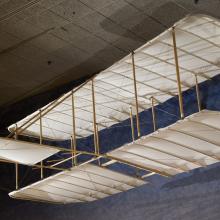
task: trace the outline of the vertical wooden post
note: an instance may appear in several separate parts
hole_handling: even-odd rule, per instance
[[[153,128],[155,132],[157,128],[156,127],[156,118],[154,104],[154,97],[151,97],[151,104],[152,116]]]
[[[19,187],[18,177],[19,178],[18,176],[19,174],[19,167],[18,163],[15,163],[15,187],[17,191]],[[15,124],[15,135],[14,137],[17,141],[18,136],[17,138],[17,124]]]
[[[181,119],[185,118],[184,117],[183,102],[182,95],[181,82],[179,69],[178,56],[176,42],[175,27],[172,27],[172,32],[173,44],[174,54],[176,70],[177,83],[178,89],[179,104],[180,114]]]
[[[18,138],[17,131],[17,127],[18,127],[16,123],[15,125],[15,130],[14,135],[15,133],[14,137],[16,141]]]
[[[197,99],[198,109],[199,113],[201,110],[201,106],[200,93],[199,88],[197,75],[195,75],[195,80],[196,84],[195,89],[196,87],[196,93]]]
[[[100,146],[99,137],[99,133],[98,122],[96,125],[96,134],[97,138],[96,136],[97,142],[97,153],[99,156],[100,152]]]
[[[72,135],[71,136],[70,140],[71,142],[71,150],[72,160],[71,158],[72,163],[72,167],[77,166],[77,161],[76,152],[76,148],[73,146],[75,146],[74,143],[74,139]]]
[[[139,115],[138,104],[137,88],[136,79],[135,64],[134,57],[134,53],[133,51],[131,55],[132,59],[132,63],[133,77],[134,88],[135,98],[136,115],[137,129],[138,136],[139,138],[141,134],[140,129]]]
[[[18,168],[18,163],[15,163],[15,168],[16,182],[16,189],[17,191],[19,187],[18,178],[18,171],[19,173]]]
[[[130,121],[131,127],[132,141],[134,142],[135,141],[134,128],[133,117],[132,108],[130,105]]]
[[[96,132],[97,146],[97,153],[99,157],[100,154],[100,146],[99,137],[99,133],[98,122],[96,125]],[[101,166],[101,162],[99,158],[98,161],[99,166]]]
[[[73,128],[72,132],[71,141],[72,157],[73,157],[72,160],[72,166],[77,165],[76,149],[76,132],[75,117],[75,110],[74,95],[73,90],[72,92],[72,128]]]
[[[40,144],[41,146],[43,142],[42,127],[42,119],[41,108],[40,111]],[[41,178],[42,180],[44,176],[43,171],[43,161],[41,161],[40,166],[41,164],[40,173]]]
[[[92,80],[92,96],[93,112],[93,125],[94,135],[94,139],[95,153],[97,153],[97,135],[96,120],[96,115],[95,100],[95,95],[94,86],[94,82],[92,78],[91,82]]]

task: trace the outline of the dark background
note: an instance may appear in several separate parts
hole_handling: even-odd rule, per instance
[[[156,175],[148,178],[149,183],[141,187],[94,202],[88,203],[65,205],[54,205],[35,203],[10,199],[6,193],[14,189],[14,165],[0,164],[0,219],[9,220],[21,220],[57,219],[67,220],[78,219],[82,220],[95,219],[103,220],[114,219],[135,219],[140,220],[144,219],[157,220],[177,220],[181,219],[188,220],[205,220],[212,219],[216,220],[220,218],[220,164],[217,163],[211,166],[194,170],[188,173],[184,173],[171,178],[165,178]],[[131,142],[131,132],[128,120],[111,127],[100,132],[101,150],[103,152],[113,149],[127,142]],[[200,85],[202,104],[202,108],[213,110],[220,110],[220,76],[216,76],[211,80],[205,82]],[[179,118],[178,105],[178,98],[174,97],[156,108],[158,127],[163,127],[175,122]],[[184,92],[184,108],[186,115],[197,112],[197,105],[196,101],[195,88]],[[20,187],[39,179],[39,171],[20,166]],[[151,110],[140,113],[142,135],[152,132],[152,125]],[[93,138],[89,137],[78,141],[77,149],[84,149],[93,150]],[[129,169],[125,166],[119,165],[114,165],[109,168],[135,175],[137,174],[134,169]],[[58,144],[69,146],[69,141]]]

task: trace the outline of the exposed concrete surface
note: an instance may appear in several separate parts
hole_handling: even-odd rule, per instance
[[[220,18],[220,0],[201,0],[199,1],[189,0],[76,0],[4,0],[0,2],[0,90],[1,94],[0,107],[6,108],[7,105],[13,104],[25,98],[57,88],[65,84],[103,70],[141,45],[159,34],[174,23],[188,14],[197,13],[203,13]]]

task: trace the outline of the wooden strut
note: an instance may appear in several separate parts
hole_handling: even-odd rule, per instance
[[[133,117],[132,108],[130,105],[130,121],[131,127],[132,141],[134,142],[135,141],[134,128]]]
[[[76,130],[75,115],[75,109],[74,94],[72,90],[72,128],[73,128],[72,132],[71,141],[72,157],[72,166],[77,165],[76,149]]]
[[[20,126],[8,135],[8,138],[13,137],[17,132],[17,135],[20,134],[28,128],[42,117],[48,113],[52,110],[57,106],[62,103],[68,98],[70,97],[72,93],[68,93],[65,97],[62,96],[57,99],[51,103],[46,107],[43,110],[43,112],[41,112],[41,116],[40,117],[40,112],[37,114],[36,114],[28,120],[25,122]],[[79,86],[73,91],[74,93],[76,92],[85,85],[89,82],[94,78],[95,78],[96,74],[94,75]]]
[[[176,70],[177,83],[178,89],[179,106],[180,112],[180,116],[182,120],[184,117],[183,103],[182,94],[181,83],[179,67],[178,58],[177,47],[176,42],[175,27],[172,27],[172,34],[173,44],[174,54]]]
[[[196,91],[197,101],[198,109],[199,113],[201,110],[201,106],[200,93],[199,88],[197,75],[195,75],[195,80],[196,86],[195,84]]]
[[[87,155],[94,156],[93,158],[87,161],[80,164],[77,164],[77,166],[81,166],[85,164],[89,163],[93,161],[98,160],[101,158],[103,158],[115,161],[119,163],[126,164],[128,165],[142,170],[154,172],[160,175],[168,177],[170,176],[170,174],[154,169],[139,165],[133,163],[119,158],[114,158],[116,157],[106,154],[99,154],[99,155],[95,153],[83,151],[77,151],[76,153],[80,155],[83,154]],[[26,166],[29,166],[35,168],[41,168],[54,170],[59,171],[68,171],[72,169],[70,168],[63,168],[52,166],[43,165],[43,166],[36,164],[30,165],[30,164]],[[0,162],[9,163],[14,163],[14,162],[7,160],[0,160]],[[69,153],[72,154],[71,150],[69,150]]]
[[[41,109],[40,110],[40,145],[42,145],[43,141],[43,137],[42,124]],[[41,165],[40,174],[41,179],[45,178],[44,177],[43,168],[43,161],[41,161],[40,164]]]
[[[96,128],[97,142],[97,153],[99,156],[100,152],[100,147],[99,136],[98,131],[99,133],[98,123],[96,123]]]
[[[74,140],[72,139],[74,139],[72,135],[71,135],[70,139],[71,151],[71,156],[72,154],[71,159],[72,167],[76,166],[75,165],[75,161],[74,157],[75,153],[74,146],[74,142],[73,144]],[[66,159],[63,159],[59,162],[62,162]]]
[[[97,154],[100,155],[100,146],[99,133],[98,123],[96,123],[96,132],[97,146]],[[99,158],[98,161],[99,166],[101,166],[101,162]]]
[[[93,106],[92,104],[93,108],[93,124],[94,136],[94,140],[95,152],[97,155],[97,135],[96,120],[96,115],[95,100],[95,94],[94,87],[94,83],[93,78],[91,82],[92,90],[92,102]]]
[[[155,132],[157,128],[156,123],[156,117],[154,103],[155,99],[154,101],[154,97],[151,97],[151,104],[152,116],[153,128]]]
[[[15,187],[17,191],[19,187],[19,182],[18,180],[19,176],[18,178],[19,172],[19,167],[18,163],[15,163]],[[18,136],[17,138],[17,134],[15,131],[15,135],[14,137],[17,141]],[[17,124],[15,124],[16,129],[17,128]]]
[[[17,191],[19,187],[18,178],[18,171],[19,173],[18,168],[18,163],[15,163],[15,167],[16,181],[16,187],[15,187]]]
[[[63,159],[63,158],[57,162],[51,165],[51,167],[54,167],[64,163],[65,162],[66,162],[73,159],[73,157],[76,157],[82,154],[77,154],[74,156],[69,157],[65,159]],[[73,154],[72,153],[72,155],[73,155]],[[48,161],[47,160],[47,162],[48,162]],[[76,166],[77,166],[77,165],[76,164]]]
[[[134,57],[134,53],[133,51],[131,55],[132,61],[132,69],[133,75],[134,87],[135,99],[136,115],[137,129],[138,137],[142,136],[141,135],[140,128],[139,116],[138,103],[137,88],[136,78],[135,65]]]

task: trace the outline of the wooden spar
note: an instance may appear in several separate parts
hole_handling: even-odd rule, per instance
[[[99,131],[98,124],[96,124],[96,133],[97,147],[97,154],[100,155],[100,146],[99,135]],[[98,161],[99,166],[101,166],[101,162],[99,158]]]
[[[138,103],[137,88],[136,76],[135,65],[134,57],[134,53],[133,51],[131,55],[132,59],[132,64],[133,80],[134,87],[135,99],[136,115],[137,129],[138,137],[142,136],[141,135],[140,128],[139,116]]]
[[[91,82],[92,90],[92,98],[93,114],[93,120],[94,140],[95,152],[97,155],[97,135],[96,120],[96,115],[95,100],[95,94],[94,87],[94,83],[93,78]]]
[[[23,124],[8,135],[8,139],[10,137],[13,137],[17,131],[17,135],[20,134],[37,121],[40,119],[38,118],[42,117],[48,113],[52,110],[57,106],[62,103],[68,98],[70,97],[72,93],[69,93],[69,94],[63,97],[63,96],[60,97],[56,100],[51,103],[45,108],[44,108],[42,113],[41,111],[41,115],[40,117],[40,113],[39,113],[35,115],[25,122]],[[96,74],[94,75],[79,86],[73,91],[75,93],[77,91],[89,82],[94,78],[96,77]],[[59,100],[60,99],[62,100]],[[28,124],[29,123],[31,124]]]
[[[184,117],[183,102],[182,93],[181,84],[180,73],[179,69],[178,56],[176,42],[175,27],[172,27],[172,33],[173,45],[174,55],[176,70],[177,83],[178,89],[179,106],[180,112],[180,116],[182,120]]]
[[[156,125],[156,117],[155,112],[154,101],[154,97],[151,97],[151,104],[152,116],[153,128],[155,132],[157,128]]]
[[[134,128],[133,117],[132,108],[130,105],[130,121],[131,127],[132,141],[134,142],[135,141]]]
[[[19,178],[18,176],[19,174],[18,175],[19,170],[19,166],[18,163],[15,163],[15,184],[16,186],[15,187],[17,191],[19,187],[18,177]],[[15,136],[14,136],[17,141],[18,136],[17,138],[17,134],[15,131]],[[15,126],[17,130],[17,123]]]
[[[42,121],[41,112],[41,108],[40,111],[40,145],[42,145],[43,140],[43,136],[42,131],[43,133],[42,128]],[[42,180],[44,176],[43,171],[43,161],[40,162],[41,167],[40,171],[41,173],[40,175],[41,177]]]
[[[199,88],[197,75],[195,75],[195,79],[196,85],[195,84],[196,91],[197,101],[198,109],[199,113],[201,110],[201,106],[200,93]]]
[[[71,140],[72,156],[72,166],[77,165],[77,157],[75,156],[76,154],[76,131],[75,116],[75,109],[74,94],[72,90],[72,129],[73,127]]]

